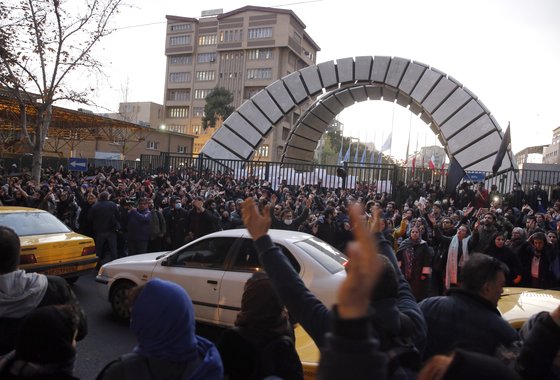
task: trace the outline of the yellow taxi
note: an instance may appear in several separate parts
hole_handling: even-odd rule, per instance
[[[311,380],[316,379],[316,377],[320,355],[319,351],[313,340],[311,338],[301,326],[302,325],[297,324],[294,329],[295,335],[295,343],[298,354],[302,363],[304,378],[304,380]]]
[[[560,303],[560,291],[555,290],[515,287],[503,288],[505,289],[499,301],[498,308],[504,318],[513,328],[520,329],[524,322],[529,319],[532,315],[542,311],[553,311]]]
[[[50,275],[56,275],[64,277],[70,282],[76,281],[81,273],[95,270],[97,262],[94,239],[74,232],[57,218],[53,215],[45,211],[31,208],[6,206],[0,208],[0,225],[10,227],[18,234],[21,243],[20,268],[30,272],[38,272]]]
[[[510,325],[516,329],[520,329],[524,322],[529,319],[532,315],[542,311],[553,311],[560,303],[560,291],[529,288],[504,288],[504,292],[499,302],[498,307],[503,317]],[[303,366],[305,380],[311,380],[316,378],[317,369],[320,356],[318,348],[302,327],[298,324],[295,329],[296,341],[296,348]]]

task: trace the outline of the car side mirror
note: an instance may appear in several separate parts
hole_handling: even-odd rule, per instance
[[[169,266],[169,262],[168,260],[170,259],[166,258],[163,261],[162,259],[161,266]]]

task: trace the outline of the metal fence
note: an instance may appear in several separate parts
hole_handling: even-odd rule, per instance
[[[409,183],[413,181],[439,183],[442,187],[446,188],[448,177],[448,169],[437,169],[402,167],[390,164],[363,164],[350,162],[343,165],[322,165],[313,163],[299,164],[272,162],[232,160],[217,160],[201,155],[171,155],[163,153],[159,155],[142,155],[139,160],[126,160],[88,159],[88,169],[101,168],[114,168],[118,170],[130,168],[147,175],[173,171],[194,170],[200,172],[206,171],[226,173],[237,179],[253,177],[268,182],[274,189],[283,184],[296,186],[303,185],[317,185],[332,189],[339,188],[352,189],[362,185],[375,185],[377,191],[391,193],[398,182]],[[544,190],[550,192],[555,185],[560,182],[560,165],[558,171],[542,170],[519,170],[496,176],[486,172],[468,172],[462,181],[485,182],[487,189],[496,184],[499,192],[508,193],[512,188],[514,182],[519,182],[524,190],[528,191],[535,180],[539,180]],[[6,169],[16,164],[18,173],[30,171],[33,156],[25,155],[11,158],[0,158],[0,165]],[[56,170],[61,167],[68,168],[68,158],[43,157],[43,169]]]

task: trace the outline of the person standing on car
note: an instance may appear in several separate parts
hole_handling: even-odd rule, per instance
[[[106,191],[104,191],[99,194],[99,199],[91,208],[88,214],[88,219],[92,224],[97,254],[100,260],[99,261],[100,265],[106,256],[105,245],[107,243],[109,250],[109,257],[107,261],[111,261],[117,259],[117,235],[119,214],[117,205],[113,202],[109,200],[110,194]]]
[[[36,273],[27,273],[23,270],[18,269],[21,248],[19,237],[10,227],[0,226],[0,352],[0,356],[14,349],[17,332],[25,317],[38,308],[49,305],[69,305],[74,309],[79,320],[77,338],[78,342],[87,335],[87,322],[85,314],[71,288],[63,278],[56,276],[48,276]]]
[[[151,222],[152,217],[151,212],[148,207],[148,198],[140,198],[138,202],[138,208],[132,208],[128,213],[128,255],[142,254],[148,252],[148,244],[151,234],[152,227]]]

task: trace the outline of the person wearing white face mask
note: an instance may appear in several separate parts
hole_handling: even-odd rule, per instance
[[[312,199],[311,197],[305,200],[305,207],[302,213],[298,217],[294,219],[293,212],[291,208],[284,208],[280,213],[280,218],[277,218],[274,214],[274,209],[275,208],[271,207],[272,228],[286,230],[297,231],[300,225],[305,221],[306,221],[309,215],[309,209],[311,205]]]

